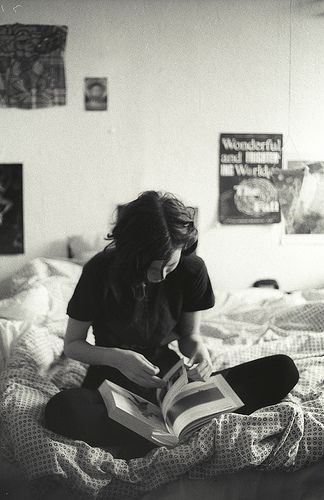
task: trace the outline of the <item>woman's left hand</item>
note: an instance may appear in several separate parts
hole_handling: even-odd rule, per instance
[[[201,345],[191,357],[187,366],[189,366],[188,371],[188,376],[192,381],[201,380],[207,380],[210,376],[213,370],[213,368],[209,353],[205,345]]]

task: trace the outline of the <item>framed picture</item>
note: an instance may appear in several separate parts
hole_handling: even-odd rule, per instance
[[[0,164],[0,254],[4,255],[11,254],[20,254],[24,253],[23,229],[23,196],[22,173],[22,164]]]
[[[306,161],[288,161],[287,169],[279,171],[274,171],[273,181],[278,193],[281,210],[284,222],[284,241],[293,240],[297,242],[308,242],[315,243],[319,242],[324,243],[324,207],[323,203],[324,189],[324,161]]]
[[[85,109],[88,111],[102,111],[107,110],[108,97],[107,84],[107,78],[85,78]]]

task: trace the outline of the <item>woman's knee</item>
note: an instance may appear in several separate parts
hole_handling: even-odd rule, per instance
[[[106,414],[106,410],[99,392],[95,390],[77,388],[75,389],[67,389],[58,393],[50,399],[45,408],[44,419],[45,427],[58,434],[74,439],[80,439],[84,434],[89,424],[98,424],[98,420],[102,419]]]
[[[281,385],[283,384],[287,387],[293,388],[299,380],[299,372],[293,360],[289,356],[280,353],[256,359],[243,365],[249,368],[251,365],[252,371],[255,367],[255,374],[270,381],[277,382]]]
[[[44,425],[48,429],[67,438],[81,440],[93,446],[109,446],[133,444],[133,448],[137,444],[141,450],[148,447],[147,441],[108,417],[107,409],[99,391],[82,388],[64,390],[50,399],[45,408]],[[153,446],[150,442],[149,449]]]
[[[68,390],[63,390],[52,397],[48,402],[45,408],[44,417],[44,423],[46,428],[56,433],[64,435],[69,435],[72,431],[74,426],[73,423],[73,407],[71,404]]]
[[[297,368],[293,360],[288,356],[284,354],[278,354],[273,356],[272,355],[273,373],[275,374],[276,378],[280,383],[285,385],[287,393],[298,383],[299,377],[299,373]]]
[[[298,370],[294,362],[289,356],[282,354],[277,354],[256,359],[228,369],[225,374],[225,378],[232,387],[240,392],[244,395],[250,397],[251,394],[259,399],[264,396],[271,400],[279,400],[286,396],[297,383],[299,378]]]

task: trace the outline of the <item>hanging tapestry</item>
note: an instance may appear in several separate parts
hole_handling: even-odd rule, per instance
[[[59,105],[64,105],[66,101],[66,94],[64,64],[64,51],[66,42],[67,30],[66,26],[12,24],[0,25],[0,107],[15,107],[28,109],[49,107]]]
[[[24,253],[23,236],[23,196],[22,173],[22,164],[0,164],[0,254],[19,254]]]

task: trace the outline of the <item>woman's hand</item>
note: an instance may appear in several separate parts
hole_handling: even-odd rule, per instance
[[[191,357],[188,364],[187,363],[188,369],[188,376],[192,381],[199,380],[207,380],[210,376],[213,370],[213,368],[209,353],[205,345],[201,343],[197,345],[197,347],[194,353]]]
[[[155,388],[164,387],[165,383],[162,379],[157,376],[160,370],[146,359],[143,355],[133,351],[119,349],[114,365],[122,374],[132,381],[141,386],[149,388]]]
[[[177,326],[177,330],[179,334],[178,346],[182,354],[188,358],[189,358],[189,365],[187,365],[188,371],[188,377],[192,380],[204,380],[208,378],[212,372],[213,368],[209,353],[200,334],[201,311],[196,311],[192,312],[182,312],[181,319]]]
[[[64,351],[66,356],[91,365],[106,366],[110,366],[116,368],[129,379],[141,386],[151,388],[163,387],[166,383],[156,375],[159,373],[159,368],[150,363],[142,354],[129,350],[111,347],[93,346],[86,341],[87,333],[92,323],[80,321],[69,318],[65,339]]]

